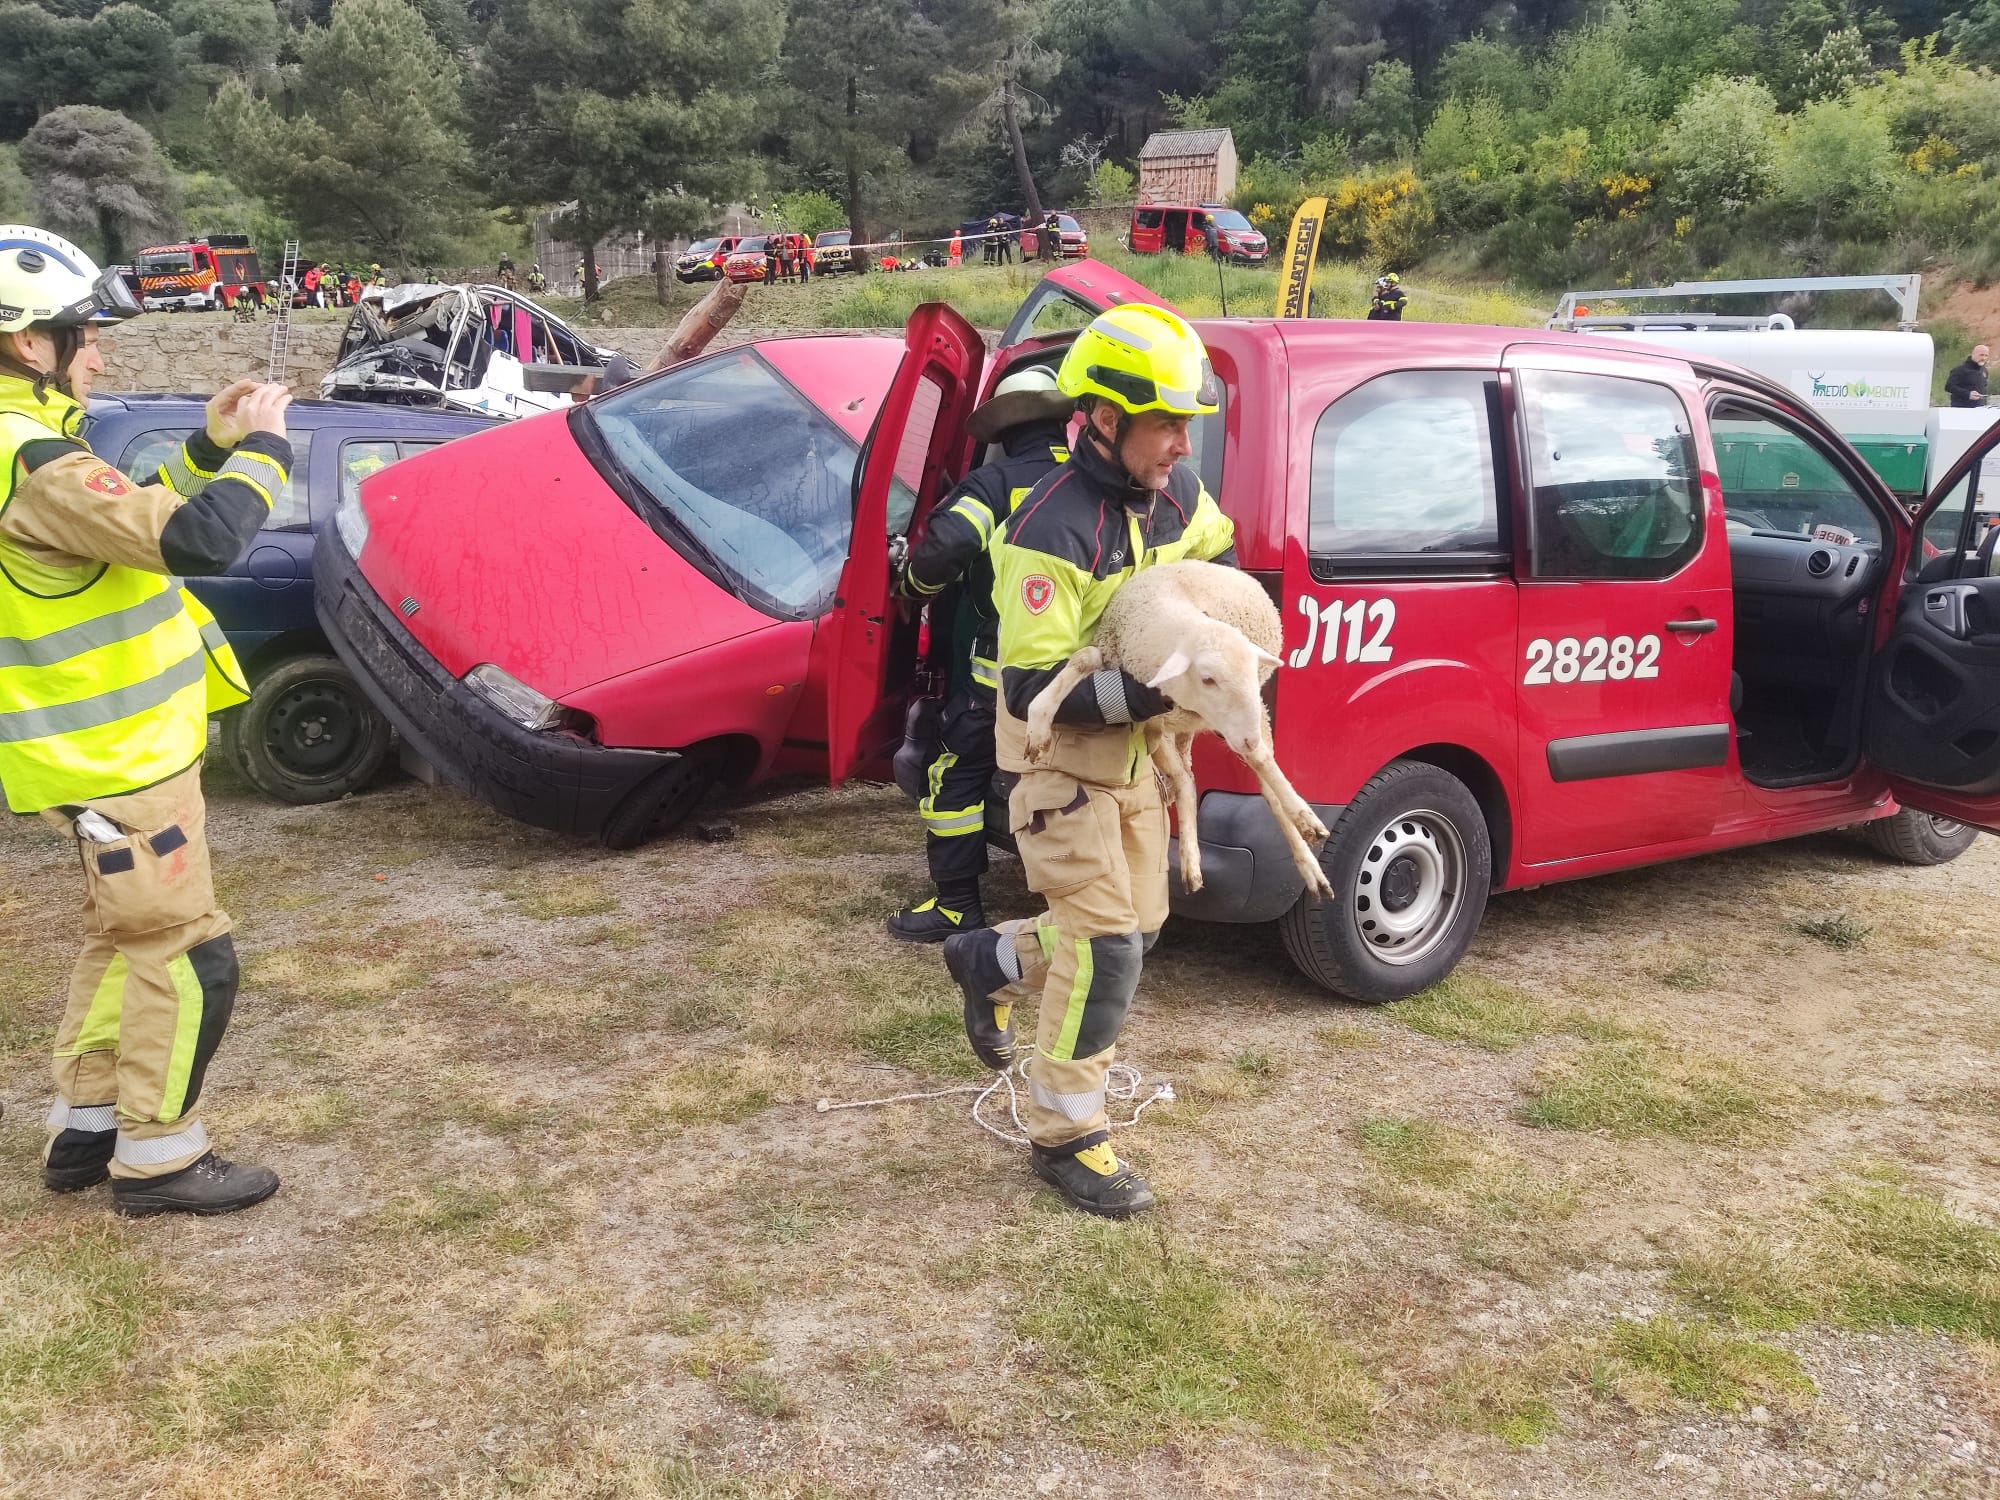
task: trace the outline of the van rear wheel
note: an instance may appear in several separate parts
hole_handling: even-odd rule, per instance
[[[1967,825],[1904,807],[1894,816],[1869,822],[1859,830],[1862,840],[1884,857],[1911,865],[1930,866],[1950,862],[1965,852],[1977,838],[1978,830]]]
[[[1491,882],[1491,840],[1483,813],[1471,791],[1453,775],[1427,762],[1395,761],[1372,779],[1343,811],[1331,831],[1320,860],[1336,893],[1330,902],[1303,895],[1279,923],[1287,954],[1306,976],[1342,995],[1366,1003],[1385,1003],[1409,997],[1438,982],[1456,966],[1479,928]]]

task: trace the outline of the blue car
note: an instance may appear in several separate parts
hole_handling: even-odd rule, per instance
[[[222,715],[223,748],[251,783],[278,800],[300,805],[333,800],[368,783],[391,749],[391,727],[335,657],[314,616],[312,560],[316,534],[364,477],[413,453],[495,425],[494,420],[433,410],[339,401],[298,400],[287,411],[287,424],[296,457],[290,481],[276,500],[270,522],[227,575],[190,580],[190,588],[214,613],[243,663],[253,694],[248,702]],[[94,450],[135,480],[148,481],[186,435],[204,422],[205,397],[184,395],[114,394],[92,396],[88,437]]]

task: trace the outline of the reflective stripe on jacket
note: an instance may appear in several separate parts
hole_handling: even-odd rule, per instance
[[[1158,711],[1158,694],[1118,672],[1100,699],[1096,673],[1071,692],[1057,713],[1054,745],[1048,760],[1032,766],[1025,757],[1025,713],[1035,697],[1094,635],[1098,620],[1118,588],[1142,567],[1190,559],[1234,563],[1234,528],[1192,470],[1182,464],[1173,471],[1166,489],[1150,494],[1135,491],[1085,437],[1065,465],[1039,482],[992,545],[1002,686],[995,733],[998,764],[1008,770],[1054,769],[1099,786],[1127,785],[1147,762],[1141,720]]]
[[[83,557],[58,547],[30,545],[6,519],[32,481],[59,495],[36,494],[35,507],[50,512],[174,500],[176,495],[134,486],[89,454],[78,436],[82,409],[56,391],[38,402],[27,382],[0,377],[0,786],[12,811],[24,813],[143,788],[178,773],[199,759],[206,746],[206,714],[247,697],[241,668],[211,617],[169,571]],[[184,449],[161,476],[187,471],[195,488],[206,482]],[[57,456],[36,468],[24,453],[32,444],[52,448]],[[259,473],[273,461],[260,458],[248,467]]]

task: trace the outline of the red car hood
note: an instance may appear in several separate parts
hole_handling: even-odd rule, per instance
[[[625,504],[580,452],[563,411],[510,423],[406,460],[364,481],[360,497],[371,528],[359,569],[420,642],[455,676],[488,661],[551,698],[774,624],[690,566]]]

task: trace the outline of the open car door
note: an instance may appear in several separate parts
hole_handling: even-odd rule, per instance
[[[889,539],[906,535],[919,503],[936,500],[948,475],[960,473],[969,444],[964,425],[976,398],[985,351],[981,337],[966,320],[944,303],[917,307],[906,327],[906,351],[863,453],[849,553],[826,629],[829,774],[837,786],[861,763],[888,750],[902,735],[902,694],[892,691],[892,674],[908,675],[914,668],[915,628],[911,626],[896,640]]]
[[[1898,800],[1912,808],[2000,834],[2000,592],[1999,525],[1992,524],[2000,493],[2000,424],[1982,436],[1920,507],[1899,582],[1885,596],[1896,612],[1873,662],[1864,728],[1865,753],[1887,776]]]
[[[1087,258],[1060,265],[1046,273],[1032,288],[1009,323],[1000,340],[1000,348],[1007,349],[1032,336],[1067,328],[1080,328],[1101,312],[1130,303],[1147,303],[1178,312],[1172,303],[1124,274],[1094,259]]]

